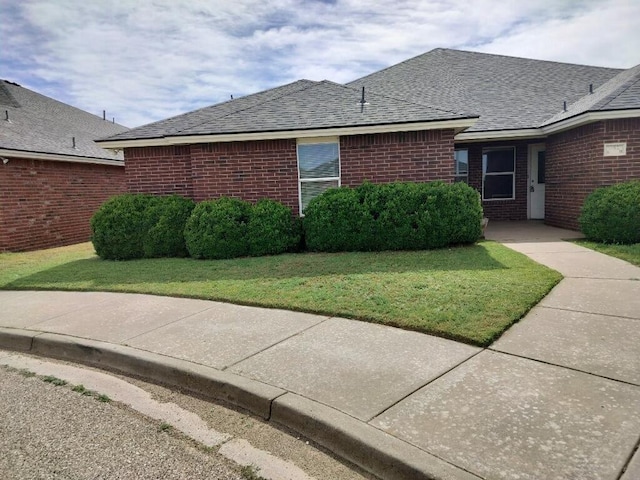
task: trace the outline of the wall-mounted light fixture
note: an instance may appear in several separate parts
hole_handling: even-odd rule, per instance
[[[5,165],[9,163],[9,159],[5,157],[0,157],[0,158],[2,161],[3,165]]]

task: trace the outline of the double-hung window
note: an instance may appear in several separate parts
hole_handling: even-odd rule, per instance
[[[515,199],[515,147],[496,147],[484,149],[482,159],[483,183],[482,194],[483,200],[494,200]]]
[[[468,183],[468,149],[457,149],[454,151],[455,173],[455,181]]]
[[[300,212],[303,213],[308,204],[312,199],[328,189],[340,186],[340,173],[339,142],[338,138],[327,138],[325,139],[299,139],[297,147],[299,182]]]

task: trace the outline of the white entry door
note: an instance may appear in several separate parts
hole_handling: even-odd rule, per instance
[[[544,219],[545,215],[545,146],[542,144],[530,146],[529,155],[529,219]]]

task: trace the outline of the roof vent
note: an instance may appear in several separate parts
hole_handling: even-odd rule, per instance
[[[567,103],[565,100],[563,103],[563,111],[566,112],[567,112]]]
[[[363,85],[362,90],[361,100],[359,102],[359,104],[361,108],[361,114],[362,112],[363,114],[365,105],[369,105],[365,98],[365,88]]]
[[[591,84],[593,83],[589,84],[589,93],[592,94],[593,94],[593,84]]]
[[[76,150],[78,149],[76,145],[76,138],[74,137],[72,137],[72,148]]]
[[[12,123],[9,116],[9,111],[7,110],[5,110],[5,121],[10,122],[8,123]]]

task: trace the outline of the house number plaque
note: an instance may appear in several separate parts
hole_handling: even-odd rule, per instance
[[[604,143],[604,156],[622,156],[626,155],[626,142],[622,142],[618,143]]]

